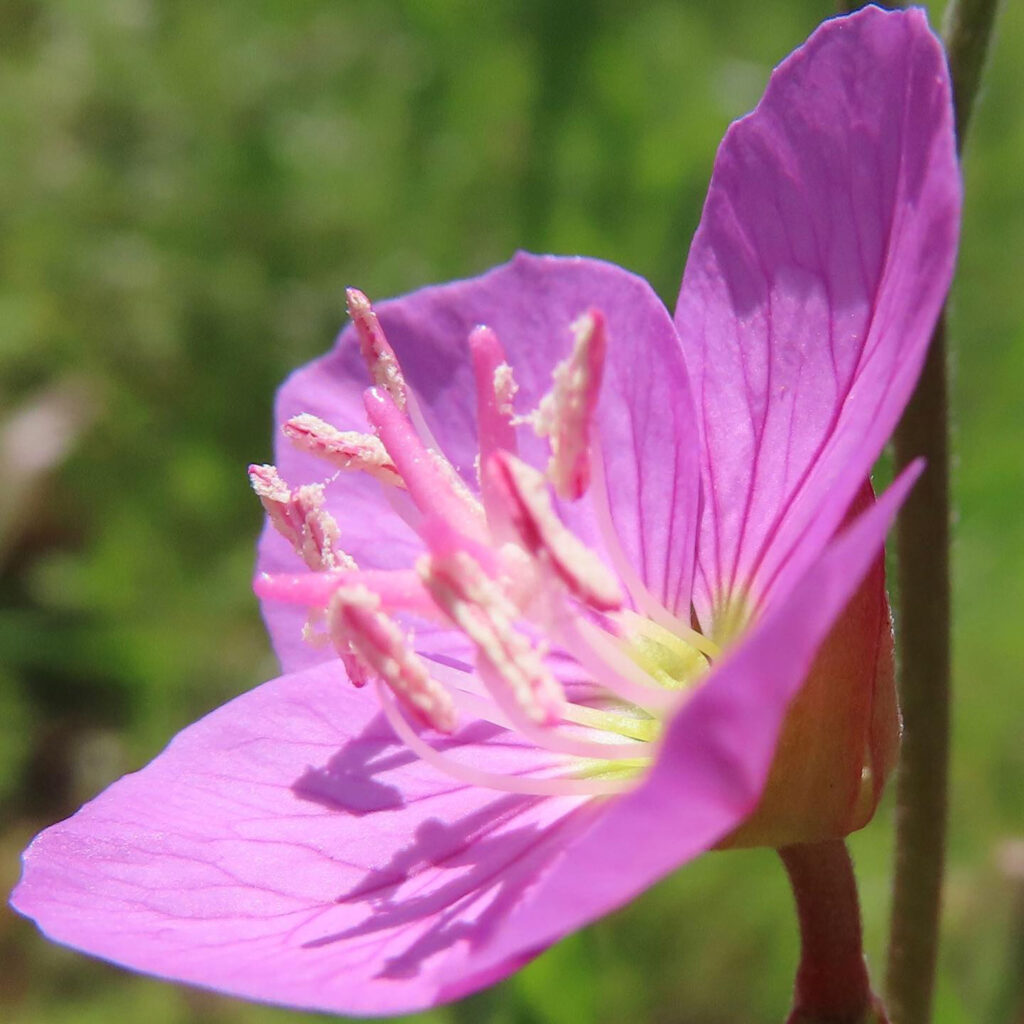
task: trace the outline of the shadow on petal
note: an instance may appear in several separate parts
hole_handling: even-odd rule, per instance
[[[547,829],[530,819],[517,826],[514,822],[542,801],[537,797],[503,796],[457,822],[447,823],[432,817],[420,825],[408,846],[398,849],[384,867],[371,871],[351,890],[337,899],[339,904],[367,903],[373,910],[359,925],[304,943],[305,948],[316,948],[375,935],[385,936],[426,925],[406,948],[382,961],[379,978],[408,978],[417,974],[426,960],[465,939],[474,948],[485,942],[494,925],[505,917],[531,883],[566,826],[582,817],[582,807]]]
[[[427,961],[461,943],[477,949],[523,895],[568,837],[592,817],[581,798],[542,799],[538,797],[478,791],[478,798],[469,801],[463,814],[422,817],[404,843],[390,850],[386,861],[371,868],[332,901],[348,926],[310,937],[307,931],[299,946],[310,951],[341,944],[373,964],[374,976],[384,979],[413,979],[425,968]],[[394,737],[384,716],[378,713],[321,765],[308,767],[290,787],[296,798],[319,805],[329,815],[356,816],[365,822],[359,827],[385,835],[394,830],[395,814],[416,814],[415,805],[444,793],[431,781],[421,795],[408,785],[409,771],[416,772],[417,756]],[[476,721],[453,736],[431,740],[439,751],[464,748],[473,761],[482,756],[508,757],[515,749],[502,739],[509,734],[491,723]],[[530,754],[517,771],[547,767]],[[467,786],[452,778],[450,785],[453,798]],[[424,765],[428,778],[434,770]]]

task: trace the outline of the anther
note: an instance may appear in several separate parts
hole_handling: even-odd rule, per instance
[[[609,611],[620,608],[623,602],[623,594],[615,577],[594,554],[559,520],[551,501],[544,476],[532,467],[515,457],[499,451],[490,459],[486,473],[496,494],[500,496],[503,512],[519,543],[528,553],[552,570],[573,596],[582,603],[598,611]]]
[[[387,391],[398,408],[404,411],[406,405],[407,387],[397,358],[387,339],[367,295],[355,288],[348,288],[346,294],[348,311],[358,335],[361,353],[374,385]]]
[[[352,651],[361,661],[365,670],[383,681],[403,705],[421,721],[439,731],[447,733],[454,731],[457,719],[455,705],[445,688],[430,677],[423,659],[409,648],[399,626],[380,609],[380,599],[364,586],[338,588],[332,598],[327,612],[329,634],[340,651]]]
[[[490,454],[498,450],[516,451],[516,440],[512,420],[514,413],[512,405],[516,389],[514,379],[498,337],[492,329],[481,324],[470,333],[468,341],[473,365],[477,396],[477,410],[479,445],[481,464],[485,464]]]
[[[352,570],[357,568],[355,561],[337,546],[339,532],[336,522],[325,508],[323,485],[316,484],[306,485],[293,492],[272,465],[252,465],[248,471],[251,484],[276,530],[287,540],[309,568],[313,570]]]
[[[560,720],[565,698],[560,684],[543,662],[541,652],[514,626],[515,608],[503,594],[496,582],[487,576],[476,561],[465,551],[447,555],[422,558],[417,567],[425,584],[438,606],[469,638],[477,649],[479,670],[498,705],[513,716],[523,713],[532,721],[541,724],[554,724]]]
[[[285,422],[282,427],[282,432],[297,448],[324,459],[336,468],[347,471],[364,471],[387,484],[404,488],[404,483],[380,440],[373,435],[352,431],[341,431],[312,414],[301,414]]]
[[[572,324],[574,342],[571,354],[554,368],[552,389],[542,398],[533,420],[536,433],[542,437],[548,437],[551,451],[547,474],[559,496],[568,500],[576,500],[585,493],[590,481],[590,437],[593,415],[596,409],[603,372],[607,340],[604,317],[597,309],[591,309]]]
[[[335,520],[324,508],[324,494],[322,485],[305,485],[293,493],[272,465],[249,466],[250,481],[274,527],[287,540],[309,568],[313,570],[312,578],[323,579],[326,571],[357,571],[358,567],[355,561],[337,545],[339,531]],[[338,642],[336,649],[353,684],[361,687],[367,680],[363,664],[350,648]],[[316,642],[315,624],[319,616],[313,611],[302,632],[305,639]]]
[[[514,378],[514,374],[510,364],[503,362],[495,367],[493,374],[493,387],[496,398],[498,412],[514,423],[515,419],[514,399],[520,388]]]
[[[493,492],[493,485],[485,471],[488,460],[494,452],[504,450],[516,454],[518,450],[514,424],[514,410],[513,403],[516,387],[511,368],[505,360],[505,354],[495,333],[491,328],[480,324],[471,333],[468,340],[473,365],[477,397],[478,455],[477,468],[482,499],[490,521],[495,516],[497,499]]]

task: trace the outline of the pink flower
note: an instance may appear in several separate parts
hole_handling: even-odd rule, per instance
[[[726,133],[673,321],[645,281],[599,261],[522,255],[478,279],[431,288],[371,308],[360,292],[349,293],[353,321],[332,353],[292,376],[278,396],[284,435],[276,467],[253,467],[253,483],[270,514],[257,585],[285,674],[219,709],[178,735],[160,757],[33,841],[13,903],[55,940],[139,970],[265,1001],[350,1013],[394,1013],[450,1000],[503,977],[563,935],[621,904],[696,854],[722,843],[780,844],[844,834],[869,819],[893,756],[898,725],[891,687],[891,635],[878,553],[913,472],[873,503],[866,480],[913,387],[951,273],[960,202],[944,56],[922,13],[869,10],[825,24],[775,72],[760,107]]]

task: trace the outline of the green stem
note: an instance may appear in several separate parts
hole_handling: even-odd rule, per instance
[[[928,466],[902,510],[897,526],[897,547],[900,602],[900,702],[905,722],[896,782],[896,855],[886,988],[889,1009],[898,1024],[927,1024],[930,1013],[937,949],[946,824],[950,688],[949,483],[945,314],[936,330],[918,388],[895,435],[895,460],[900,469],[923,453]]]
[[[961,152],[975,102],[1000,0],[950,0],[946,10],[943,33],[945,38],[953,85],[958,146]]]
[[[793,1007],[788,1024],[859,1024],[863,1021],[885,1019],[874,1016],[874,1001],[863,956],[861,925],[857,889],[850,857],[842,839],[789,846],[779,850],[793,890],[801,934],[801,958],[796,977]]]
[[[896,856],[886,989],[890,1012],[896,1024],[926,1024],[930,1020],[936,961],[945,847],[950,705],[950,643],[951,607],[949,561],[950,523],[948,389],[945,312],[937,326],[920,381],[894,437],[896,472],[923,455],[928,467],[903,508],[897,526],[897,552],[900,601],[900,693],[904,730],[896,787]],[[954,93],[958,146],[962,147],[977,91],[995,15],[996,0],[951,0],[946,19],[946,39]]]

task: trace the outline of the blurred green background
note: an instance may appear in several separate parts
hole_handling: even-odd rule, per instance
[[[484,270],[520,248],[603,256],[647,276],[671,307],[722,130],[757,101],[770,68],[832,11],[826,2],[738,0],[215,0],[2,0],[0,25],[0,890],[14,885],[23,844],[118,775],[143,763],[188,721],[276,672],[248,585],[261,512],[246,486],[245,464],[269,458],[273,389],[291,368],[325,350],[344,319],[343,286],[354,283],[376,298]],[[956,349],[956,708],[950,863],[938,1020],[1010,1022],[1024,952],[1024,870],[1008,842],[1024,837],[1024,630],[1024,287],[1023,9],[1005,7],[966,159],[967,208],[952,320]],[[788,1005],[797,941],[784,875],[770,852],[705,856],[613,917],[562,943],[503,986],[423,1020],[575,1024],[781,1021]],[[7,909],[0,910],[0,1018],[13,1023],[282,1024],[319,1018],[246,1004],[130,975],[48,944]],[[855,841],[872,964],[882,965],[892,832],[890,804]]]

